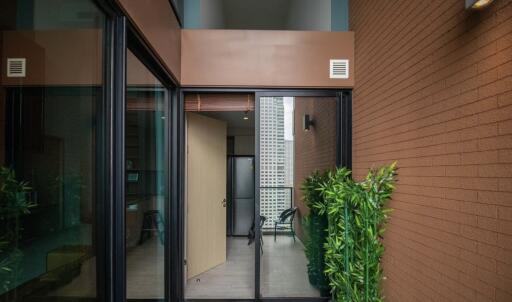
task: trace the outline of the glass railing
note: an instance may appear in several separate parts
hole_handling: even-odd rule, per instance
[[[262,227],[262,232],[273,231],[274,229],[274,222],[278,219],[280,214],[287,209],[291,208],[294,204],[293,199],[293,187],[287,186],[261,186],[260,189],[260,215],[266,218],[265,222]]]

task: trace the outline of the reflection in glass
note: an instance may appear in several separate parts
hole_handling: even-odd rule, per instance
[[[308,261],[305,254],[303,242],[309,237],[302,228],[302,219],[309,213],[302,199],[301,186],[305,178],[315,171],[322,171],[335,167],[336,147],[336,98],[302,97],[261,97],[260,104],[260,215],[266,219],[262,228],[263,238],[263,252],[261,256],[261,292],[263,297],[320,297],[323,293],[312,284],[307,268]],[[308,130],[304,127],[303,122],[306,115],[313,121]]]
[[[130,51],[128,51],[127,70],[127,102],[125,135],[126,135],[125,151],[126,157],[126,244],[127,258],[126,262],[127,278],[127,299],[153,299],[164,298],[164,288],[165,280],[164,269],[165,207],[168,194],[167,175],[167,163],[165,151],[167,127],[166,98],[166,91],[162,85]]]
[[[48,0],[28,1],[0,1],[0,167],[0,185],[4,188],[0,193],[0,301],[54,301],[61,299],[76,301],[86,297],[90,300],[96,300],[96,265],[97,245],[95,239],[96,204],[103,204],[97,179],[103,169],[98,159],[103,153],[103,146],[97,134],[103,132],[101,118],[97,112],[102,106],[102,62],[104,15],[91,1],[68,1]],[[24,72],[14,69],[8,74],[6,63],[21,58],[25,64]]]

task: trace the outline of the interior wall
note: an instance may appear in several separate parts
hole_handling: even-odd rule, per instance
[[[369,168],[398,160],[399,179],[390,207],[394,209],[384,235],[385,252],[383,262],[386,279],[383,283],[384,295],[391,301],[512,301],[512,0],[497,0],[482,12],[465,10],[463,0],[417,1],[397,0],[391,5],[385,1],[350,1],[350,27],[357,33],[355,42],[358,79],[353,91],[353,165],[355,178],[362,179]]]
[[[103,20],[97,17],[97,8],[93,1],[73,0],[43,0],[45,1],[32,0],[32,10],[26,10],[22,9],[17,12],[20,21],[29,20],[32,24],[31,28],[36,28],[39,30],[49,30],[59,28],[101,28]],[[50,8],[59,8],[57,9],[48,9]]]
[[[224,4],[224,10],[226,27],[223,29],[259,30],[286,30],[288,15],[291,4],[294,0],[223,0]]]
[[[331,31],[349,31],[349,0],[331,0]]]
[[[234,136],[234,154],[237,155],[247,155],[254,156],[255,154],[255,145],[254,141],[255,139],[254,135],[236,135],[238,136]]]
[[[225,19],[223,5],[223,0],[200,0],[200,20],[201,28],[217,29],[221,29],[225,28]]]
[[[313,1],[309,0],[186,0],[186,9],[185,28],[208,29],[277,30],[294,30],[327,31],[331,30],[331,2],[336,2],[336,0],[317,0]]]
[[[304,179],[316,171],[322,172],[336,167],[336,98],[296,97],[295,100],[294,123],[295,142],[294,151],[294,202],[298,209],[296,224],[296,229],[299,236],[302,236],[301,222],[303,217],[307,215],[309,211],[303,200],[303,196],[301,188]],[[310,131],[304,131],[303,126],[303,118],[305,114],[309,114],[314,123]]]
[[[234,136],[234,155],[250,155],[255,156],[255,132],[254,128],[233,128],[229,127],[227,131],[228,136]]]
[[[184,1],[184,16],[183,20],[184,20],[183,28],[193,29],[197,29],[201,28],[201,21],[200,6],[201,0],[188,0]]]
[[[317,0],[313,1],[309,0],[295,0],[290,2],[290,7],[288,11],[287,24],[287,29],[292,30],[304,30],[327,31],[331,31],[331,0]]]

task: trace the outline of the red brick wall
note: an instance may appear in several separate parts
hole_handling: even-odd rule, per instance
[[[298,227],[303,216],[307,214],[308,208],[303,204],[301,186],[304,179],[316,170],[321,171],[335,167],[336,163],[336,99],[331,97],[295,97],[294,124],[295,141],[294,156],[295,161],[294,172],[294,198],[295,204],[298,208],[298,213],[296,219],[296,229],[299,235],[302,236],[302,229]],[[311,130],[307,132],[303,130],[303,116],[308,113],[315,123]]]
[[[481,12],[465,11],[463,0],[425,1],[398,0],[392,1],[354,0],[350,2],[350,27],[355,33],[355,69],[357,80],[353,93],[353,163],[355,176],[360,179],[370,167],[399,160],[399,184],[390,205],[394,209],[385,237],[384,267],[387,278],[382,285],[388,301],[512,301],[512,0],[496,0],[492,6]]]

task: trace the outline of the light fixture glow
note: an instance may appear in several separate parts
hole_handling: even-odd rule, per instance
[[[475,10],[479,10],[483,9],[491,4],[494,0],[466,0],[466,8],[470,8]]]
[[[248,120],[249,119],[248,112],[249,111],[245,111],[244,117],[243,118],[244,120]]]

